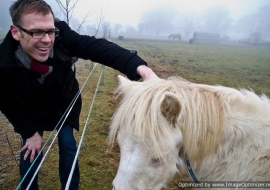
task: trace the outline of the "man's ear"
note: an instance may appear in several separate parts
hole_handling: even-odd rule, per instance
[[[15,27],[17,26],[11,25],[10,28],[11,33],[14,39],[18,41],[20,40],[20,33],[19,28]]]

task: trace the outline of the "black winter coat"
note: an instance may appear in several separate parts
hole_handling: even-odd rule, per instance
[[[63,54],[69,57],[76,57],[84,59],[89,59],[113,68],[125,74],[132,80],[138,80],[139,76],[136,74],[136,70],[139,65],[147,65],[145,61],[138,56],[135,51],[130,51],[106,40],[78,34],[69,28],[65,22],[55,22],[55,26],[60,30],[60,34],[55,38],[54,51],[54,57],[47,60],[46,62],[53,66],[53,72],[46,77],[44,84],[39,83],[35,76],[25,68],[18,65],[14,53],[18,47],[18,42],[14,40],[10,32],[8,33],[0,47],[0,110],[13,125],[15,131],[22,135],[23,138],[30,138],[37,130],[53,130],[72,100],[79,90],[79,86],[72,68],[72,63],[63,59],[63,56],[58,56]],[[81,107],[81,97],[79,97],[74,106],[66,122],[79,131],[79,118]]]

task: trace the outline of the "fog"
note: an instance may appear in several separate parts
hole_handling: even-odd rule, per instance
[[[70,26],[75,30],[83,34],[101,36],[108,35],[113,36],[126,35],[124,36],[165,37],[172,33],[180,33],[183,40],[189,40],[195,31],[209,32],[220,34],[221,38],[233,40],[242,40],[249,39],[259,41],[270,41],[270,23],[268,20],[270,17],[270,2],[267,0],[191,0],[188,1],[184,0],[128,0],[56,0],[46,0],[52,7],[56,17],[68,21]],[[10,0],[0,0],[0,31],[4,32],[8,30],[11,23],[8,12],[8,8],[12,1]]]

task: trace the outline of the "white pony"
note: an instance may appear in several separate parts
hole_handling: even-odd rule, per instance
[[[178,40],[181,41],[181,34],[173,34],[169,35],[168,39]]]
[[[270,177],[270,101],[265,95],[257,96],[254,92],[243,89],[239,91],[235,89],[221,86],[213,86],[188,82],[180,78],[172,77],[167,80],[159,79],[146,82],[133,82],[119,75],[120,84],[118,90],[122,96],[122,100],[114,116],[110,127],[109,142],[113,143],[116,137],[120,148],[120,163],[116,177],[113,181],[114,190],[161,190],[170,181],[176,172],[185,172],[185,158],[188,158],[199,181],[269,181]]]

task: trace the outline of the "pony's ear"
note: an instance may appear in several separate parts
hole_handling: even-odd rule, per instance
[[[125,84],[131,82],[130,80],[120,75],[118,75],[118,81],[119,85]]]
[[[166,92],[165,95],[164,99],[162,101],[160,106],[161,112],[168,121],[169,122],[174,125],[177,121],[177,119],[181,111],[181,106],[180,102],[174,94],[170,92]]]

